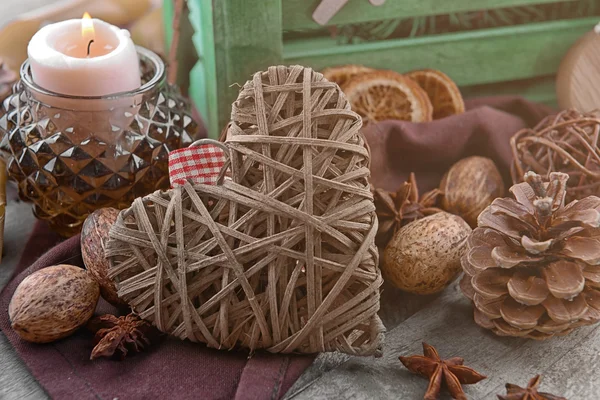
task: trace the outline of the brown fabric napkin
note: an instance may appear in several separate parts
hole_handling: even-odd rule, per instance
[[[306,368],[311,364],[314,356],[276,355],[258,352],[249,358],[247,352],[213,350],[201,345],[166,337],[145,353],[136,354],[122,362],[105,359],[90,361],[89,356],[92,349],[92,335],[83,329],[72,336],[56,342],[43,345],[31,344],[20,339],[9,326],[8,307],[11,297],[19,283],[32,272],[48,266],[64,263],[83,266],[78,236],[60,243],[60,238],[49,230],[46,224],[39,222],[36,226],[17,269],[18,273],[0,295],[0,327],[34,376],[53,399],[117,399],[128,400],[145,399],[280,399]],[[96,313],[117,313],[116,309],[101,299]]]
[[[426,123],[417,124],[398,121],[387,121],[365,128],[365,134],[371,150],[371,176],[373,185],[394,192],[407,179],[410,172],[415,172],[420,191],[425,192],[438,186],[442,176],[452,164],[465,157],[473,155],[479,155],[492,158],[504,176],[508,188],[510,184],[510,165],[512,158],[509,145],[510,137],[520,129],[533,126],[553,110],[548,107],[532,103],[519,97],[509,96],[482,98],[467,101],[467,111],[462,114]]]
[[[32,373],[52,397],[86,399],[163,399],[276,399],[281,397],[312,361],[314,357],[273,355],[259,352],[248,360],[247,353],[211,350],[203,346],[173,339],[166,339],[146,353],[136,355],[123,362],[107,360],[89,361],[92,337],[83,330],[68,338],[48,345],[34,345],[20,340],[10,327],[7,311],[11,296],[19,282],[31,272],[47,266],[61,263],[82,264],[78,237],[60,243],[38,259],[44,251],[60,241],[40,222],[30,239],[18,271],[28,268],[16,276],[0,295],[0,326]],[[428,123],[417,124],[389,120],[366,128],[365,132],[372,154],[372,179],[376,187],[394,190],[405,180],[410,172],[415,172],[421,189],[427,190],[437,186],[442,175],[454,162],[468,155],[485,155],[495,160],[508,182],[510,159],[509,138],[519,129],[533,125],[552,110],[514,97],[497,97],[469,102],[467,113]],[[102,300],[97,311],[103,313],[117,311]]]

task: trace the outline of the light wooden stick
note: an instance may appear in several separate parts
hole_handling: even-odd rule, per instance
[[[0,263],[2,259],[4,232],[5,217],[6,207],[6,186],[7,178],[6,165],[4,160],[0,158]]]
[[[172,29],[173,29],[172,39],[169,50],[168,59],[168,68],[167,79],[170,84],[175,84],[177,79],[178,67],[178,63],[177,59],[179,42],[180,34],[180,21],[183,13],[183,9],[185,4],[185,0],[174,0],[174,12]]]
[[[323,0],[317,7],[313,13],[312,18],[313,16],[314,21],[321,25],[325,25],[349,0]]]

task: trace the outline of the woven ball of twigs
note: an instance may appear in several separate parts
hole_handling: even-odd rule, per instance
[[[266,349],[271,352],[306,353],[337,350],[354,355],[379,355],[384,328],[377,315],[382,278],[378,269],[378,253],[374,241],[377,225],[373,200],[367,180],[369,154],[360,130],[361,121],[337,86],[309,68],[279,66],[255,75],[242,89],[232,111],[232,119],[225,144],[230,158],[217,185],[190,184],[137,199],[131,208],[122,212],[111,231],[106,253],[111,263],[110,275],[117,284],[119,295],[143,318],[153,322],[161,331],[215,348]],[[226,168],[230,168],[230,178],[224,177]]]
[[[511,142],[513,161],[511,172],[513,183],[521,183],[526,172],[531,171],[546,177],[552,172],[561,172],[569,174],[570,178],[568,183],[567,202],[583,198],[592,195],[600,196],[600,150],[599,146],[600,132],[600,116],[599,112],[581,113],[575,110],[565,110],[555,115],[547,117],[532,129],[525,129],[520,131],[512,137]]]

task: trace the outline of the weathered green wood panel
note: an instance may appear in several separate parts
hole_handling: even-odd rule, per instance
[[[165,29],[164,28],[165,38],[165,54],[167,54],[168,49],[170,45],[172,39],[173,29],[172,25],[174,8],[174,4],[173,0],[163,0],[163,22]]]
[[[213,34],[213,10],[211,1],[204,1],[201,3],[188,1],[189,14],[189,18],[195,31],[192,40],[195,46],[199,59],[190,72],[190,95],[202,117],[209,131],[209,135],[214,136],[213,126],[218,128],[219,122],[218,96],[214,41]]]
[[[460,88],[463,97],[467,99],[470,98],[504,95],[520,95],[531,101],[548,105],[553,107],[557,107],[556,94],[555,75],[550,76],[522,81],[507,82],[485,85],[481,85],[465,87]]]
[[[209,129],[209,135],[215,138],[228,121],[232,102],[236,99],[239,88],[236,84],[243,85],[253,73],[282,62],[282,21],[281,0],[263,0],[259,1],[237,0],[200,0],[200,7],[189,1],[191,25],[196,26],[199,36],[194,38],[200,60],[192,72],[192,95],[197,102]]]
[[[591,29],[597,22],[597,17],[576,20],[558,21],[423,37],[346,45],[339,45],[329,38],[306,40],[286,43],[284,49],[284,61],[289,64],[298,64],[310,66],[318,70],[328,66],[355,63],[383,69],[391,69],[403,72],[420,68],[433,68],[442,70],[452,77],[459,85],[473,85],[531,78],[555,73],[563,56],[571,45],[585,32]]]
[[[371,5],[367,0],[350,0],[346,6],[339,11],[327,25],[346,24],[382,20],[392,18],[406,18],[478,10],[558,2],[564,0],[387,0],[385,4],[376,7]],[[312,14],[321,0],[281,0],[283,4],[283,24],[285,30],[294,30],[313,29],[320,26],[312,20]]]

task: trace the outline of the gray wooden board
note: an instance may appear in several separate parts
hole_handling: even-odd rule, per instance
[[[441,295],[436,295],[422,296],[405,293],[395,288],[387,282],[382,286],[381,306],[379,314],[384,324],[388,330],[392,329],[414,314]],[[292,398],[301,393],[310,386],[320,384],[322,379],[328,380],[328,373],[352,359],[352,357],[341,353],[323,353],[318,356],[310,367],[306,370],[295,384],[286,395],[286,399]],[[363,379],[359,376],[353,376],[352,379]],[[374,360],[372,357],[367,360]]]
[[[600,398],[600,382],[596,380],[600,361],[600,326],[583,328],[566,337],[552,339],[544,342],[498,337],[476,326],[472,319],[471,305],[458,291],[455,285],[448,289],[440,296],[421,297],[407,295],[386,285],[383,289],[381,317],[388,328],[384,355],[381,359],[351,357],[335,353],[320,355],[287,394],[286,399],[335,398],[369,399],[374,398],[420,399],[426,388],[426,380],[411,374],[401,366],[397,356],[421,353],[420,342],[424,340],[437,347],[443,357],[462,356],[468,365],[490,377],[478,384],[465,387],[470,399],[492,399],[501,392],[506,381],[525,386],[528,379],[538,373],[543,373],[542,389],[564,395],[571,400]],[[0,332],[0,399],[43,399],[48,397],[30,374],[4,336]],[[5,256],[0,266],[0,287],[4,286],[15,267],[34,221],[28,204],[9,202],[5,238]]]
[[[0,334],[0,399],[43,399],[48,398],[44,391],[31,375],[1,331]],[[5,256],[0,267],[0,288],[4,287],[15,268],[20,257],[34,221],[29,205],[24,203],[10,202],[7,211],[7,220],[5,242]],[[382,296],[382,304],[380,314],[385,324],[389,328],[397,325],[437,297],[438,296],[419,296],[403,293],[390,285],[384,284]],[[304,382],[308,384],[314,380],[320,378],[323,372],[334,368],[348,360],[349,356],[338,353],[324,353],[318,357],[314,364],[303,374],[300,384]]]
[[[600,399],[600,382],[597,377],[600,360],[600,327],[583,328],[566,337],[542,342],[497,337],[479,328],[474,324],[470,306],[454,286],[446,290],[442,296],[423,297],[407,295],[386,285],[382,295],[381,316],[388,330],[384,355],[381,359],[352,357],[336,353],[321,354],[305,372],[288,393],[285,399],[318,399],[322,398],[369,399],[381,398],[404,399],[421,399],[427,386],[426,380],[409,373],[398,361],[398,355],[420,354],[422,339],[436,346],[443,357],[462,356],[468,365],[491,377],[475,385],[466,386],[468,397],[474,399],[496,399],[495,394],[504,393],[504,383],[508,381],[524,386],[530,377],[538,373],[543,373],[542,390],[564,395],[571,400]],[[0,331],[0,399],[47,399],[47,395],[31,375],[12,347]],[[5,234],[5,255],[0,266],[0,289],[5,286],[17,263],[34,222],[29,205],[12,201],[8,206]],[[0,0],[0,26],[17,14],[57,0]]]
[[[47,399],[48,397],[41,387],[29,372],[2,332],[0,330],[0,399],[4,400],[23,399]],[[0,290],[6,285],[15,268],[22,253],[27,239],[34,224],[34,218],[32,214],[30,205],[13,201],[7,205],[6,214],[4,245],[4,256],[0,265]],[[19,14],[56,2],[58,0],[0,0],[0,27]]]
[[[600,325],[582,328],[567,336],[543,341],[499,337],[479,327],[473,322],[471,304],[459,291],[457,284],[453,284],[444,294],[417,313],[387,333],[383,358],[347,357],[343,360],[337,359],[332,363],[330,356],[319,357],[315,362],[287,393],[286,399],[403,399],[421,399],[427,387],[427,381],[405,369],[397,358],[401,355],[422,354],[421,342],[425,341],[436,347],[443,358],[458,356],[465,358],[465,364],[489,377],[475,385],[466,385],[465,390],[469,399],[495,399],[497,394],[505,394],[504,386],[507,381],[524,387],[530,378],[537,374],[543,374],[541,390],[563,396],[571,400],[581,400],[600,399],[600,381],[597,376],[600,363]],[[445,394],[442,399],[450,398]]]
[[[0,330],[0,399],[4,400],[23,399],[44,399],[48,397],[38,383],[31,375],[2,332]],[[0,290],[6,285],[15,268],[23,250],[34,223],[30,205],[12,201],[7,204],[4,240],[4,255],[0,265]],[[0,0],[0,27],[21,13],[58,1],[56,0]]]
[[[0,331],[0,400],[25,399],[44,399],[49,398],[41,387],[28,371],[4,335]],[[6,226],[5,230],[4,257],[0,265],[0,290],[6,285],[15,268],[23,250],[34,223],[30,205],[14,201],[8,203]],[[382,308],[380,314],[386,326],[393,327],[417,311],[425,304],[431,301],[432,296],[424,297],[404,294],[390,286],[384,286],[382,297]],[[22,13],[53,2],[58,0],[0,0],[0,26]],[[333,368],[346,360],[347,356],[336,353],[330,353],[319,356],[315,365],[302,376],[307,380],[311,373],[317,377],[327,368]]]
[[[44,399],[48,397],[41,387],[29,372],[15,351],[2,332],[0,330],[0,399],[4,400],[21,399]],[[31,205],[21,202],[9,201],[6,211],[6,219],[4,243],[4,256],[0,265],[0,290],[6,285],[16,267],[34,223],[34,219],[31,209]]]

